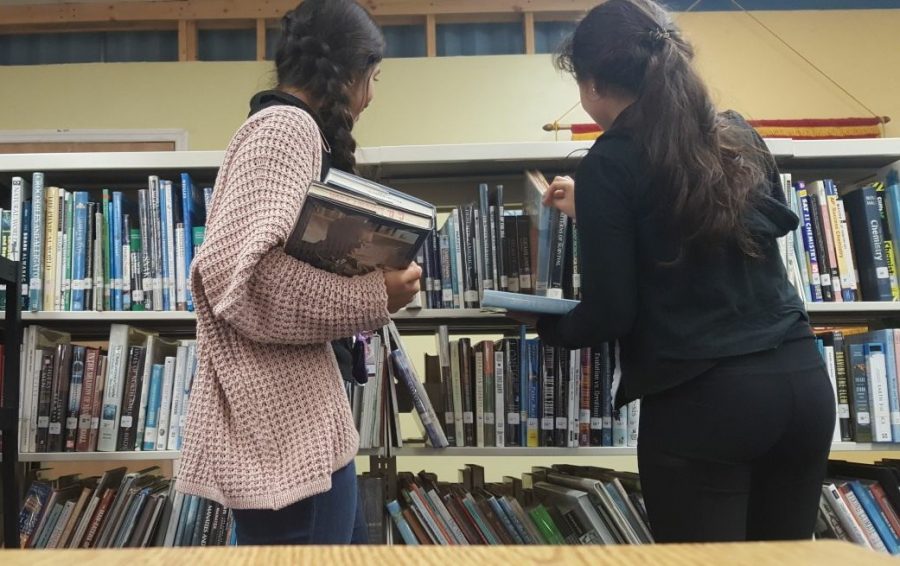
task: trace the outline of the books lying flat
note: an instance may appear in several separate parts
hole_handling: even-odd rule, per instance
[[[524,312],[541,314],[560,315],[566,314],[579,304],[580,301],[509,292],[486,290],[481,305],[483,309],[501,309],[511,312]]]
[[[289,255],[324,270],[347,276],[361,275],[377,269],[405,269],[413,260],[435,226],[435,210],[433,205],[392,189],[332,168],[323,183],[311,182],[306,198],[284,248]]]

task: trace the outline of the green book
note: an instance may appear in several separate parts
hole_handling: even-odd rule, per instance
[[[205,226],[199,226],[197,227],[193,227],[192,232],[193,257],[196,257],[199,249],[205,239]]]
[[[141,265],[142,244],[140,232],[139,228],[132,228],[129,234],[130,256],[132,274],[131,291],[132,295],[131,306],[131,311],[145,311],[144,298],[144,291],[142,287],[142,279],[140,271]]]
[[[547,543],[551,545],[564,545],[565,542],[560,532],[547,511],[541,503],[528,510],[530,516]]]

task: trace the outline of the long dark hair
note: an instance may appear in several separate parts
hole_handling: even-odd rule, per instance
[[[314,100],[326,139],[331,149],[332,164],[340,169],[354,171],[356,142],[352,135],[354,120],[350,106],[350,84],[368,80],[370,71],[383,57],[385,43],[381,31],[369,13],[353,0],[306,0],[283,17],[281,34],[275,56],[277,80],[280,87],[294,87],[308,93]]]
[[[703,82],[691,65],[694,52],[666,10],[651,0],[609,0],[591,10],[579,24],[574,33],[562,46],[556,58],[558,68],[572,73],[579,82],[588,81],[600,92],[631,96],[636,100],[619,118],[646,154],[650,165],[654,188],[662,192],[655,195],[663,210],[670,211],[668,221],[687,247],[711,247],[723,242],[733,241],[747,256],[758,257],[761,250],[743,222],[743,213],[760,197],[766,176],[766,156],[755,143],[753,132],[719,115]]]

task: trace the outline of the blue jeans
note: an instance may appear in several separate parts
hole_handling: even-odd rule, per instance
[[[355,464],[351,461],[348,465],[332,474],[332,486],[330,490],[299,501],[280,510],[233,510],[236,532],[237,544],[241,546],[290,545],[366,544],[368,540],[365,520],[361,503],[358,499],[358,491]]]

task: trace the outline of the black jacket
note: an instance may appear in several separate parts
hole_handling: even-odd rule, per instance
[[[788,281],[776,240],[798,226],[798,218],[786,205],[777,169],[771,160],[768,183],[760,203],[743,220],[760,245],[763,257],[756,259],[746,256],[733,244],[725,244],[710,252],[688,251],[676,262],[682,243],[666,229],[666,208],[657,206],[659,193],[651,183],[647,161],[624,127],[614,126],[600,137],[577,168],[575,196],[579,242],[582,255],[582,303],[564,317],[545,317],[538,322],[539,335],[549,344],[573,348],[593,346],[603,342],[620,339],[622,379],[616,398],[619,404],[673,387],[713,367],[719,359],[773,349],[786,340],[812,335],[803,302]],[[730,116],[748,130],[748,139],[765,151],[762,141],[738,115]]]

